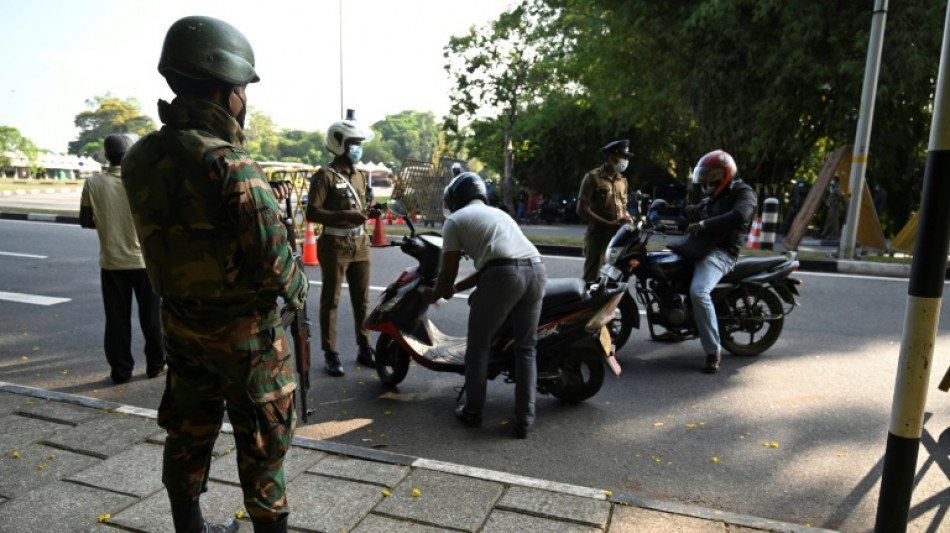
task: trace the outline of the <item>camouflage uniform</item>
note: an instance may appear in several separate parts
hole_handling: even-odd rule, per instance
[[[195,500],[206,490],[213,445],[220,429],[226,408],[233,427],[246,510],[255,521],[274,522],[288,513],[282,464],[295,428],[293,363],[279,318],[278,296],[299,309],[307,297],[308,283],[304,272],[294,262],[280,218],[279,206],[261,169],[244,152],[246,140],[238,123],[219,104],[183,95],[171,103],[159,102],[159,115],[169,136],[156,131],[131,147],[123,162],[123,178],[153,288],[163,297],[162,320],[169,371],[159,411],[159,424],[167,430],[164,454],[163,480],[171,500]]]
[[[323,279],[319,314],[322,350],[326,352],[337,352],[337,313],[342,282],[345,276],[348,283],[358,346],[370,346],[370,337],[364,323],[367,316],[369,303],[370,263],[370,238],[362,225],[356,226],[341,220],[332,224],[326,224],[318,240],[317,252]],[[353,173],[349,175],[344,169],[329,165],[321,168],[312,179],[308,195],[307,219],[314,222],[313,209],[323,209],[333,211],[366,209],[368,182],[367,173],[354,168]],[[330,234],[339,232],[344,229],[358,235],[347,236]]]
[[[579,199],[587,202],[592,212],[607,221],[615,221],[626,215],[627,181],[623,174],[616,172],[612,178],[607,176],[604,164],[587,173],[582,181],[579,193]],[[604,260],[604,255],[611,239],[616,233],[615,229],[602,227],[593,222],[589,222],[585,233],[584,248],[584,280],[591,281],[597,279]]]

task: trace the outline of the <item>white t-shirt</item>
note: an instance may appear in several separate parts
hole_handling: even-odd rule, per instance
[[[506,213],[499,209],[488,206],[480,200],[475,200],[448,216],[443,225],[443,251],[465,252],[473,259],[476,270],[481,270],[486,263],[494,259],[517,259],[539,257],[540,254],[536,248],[525,236],[515,221]]]

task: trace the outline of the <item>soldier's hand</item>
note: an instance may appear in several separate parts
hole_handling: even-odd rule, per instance
[[[367,212],[367,217],[371,219],[374,219],[380,217],[382,213],[379,209],[375,208],[370,208]]]
[[[687,233],[699,233],[703,231],[705,229],[703,225],[699,223],[693,223],[689,225],[687,229]]]
[[[273,193],[278,201],[283,201],[290,197],[293,191],[292,184],[288,181],[273,181],[269,183]]]

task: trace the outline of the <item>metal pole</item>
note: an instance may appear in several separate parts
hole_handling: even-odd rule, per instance
[[[340,80],[340,115],[341,119],[344,118],[344,88],[343,65],[343,0],[339,0],[339,58]]]
[[[950,67],[950,1],[948,3],[938,78],[936,87],[928,157],[926,163],[917,238],[908,291],[909,295],[885,455],[875,529],[877,533],[905,532],[914,482],[935,340],[938,326],[950,238],[950,211],[946,207],[950,201],[950,89],[947,78]]]
[[[851,195],[846,220],[839,245],[839,259],[851,259],[854,255],[857,227],[865,176],[878,77],[886,18],[887,0],[875,0],[865,74],[851,166],[850,187]]]

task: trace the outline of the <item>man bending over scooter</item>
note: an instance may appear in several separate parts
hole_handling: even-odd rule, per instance
[[[515,436],[524,439],[534,422],[537,374],[536,359],[537,330],[547,276],[540,254],[509,215],[488,205],[486,186],[482,178],[473,172],[465,172],[458,176],[445,188],[443,200],[445,206],[451,213],[443,224],[443,253],[441,270],[434,288],[428,290],[426,296],[431,304],[441,298],[450,299],[456,292],[476,287],[469,299],[470,310],[465,361],[465,402],[457,405],[453,414],[461,423],[469,427],[480,427],[486,395],[489,351],[492,340],[501,327],[510,321],[515,343],[516,370],[515,403]],[[455,284],[462,252],[473,258],[476,273]]]

